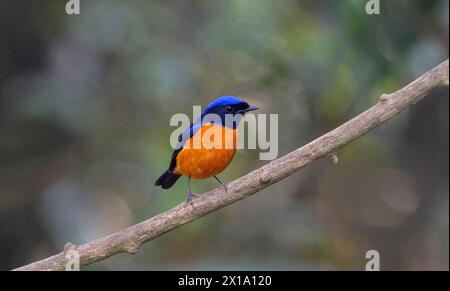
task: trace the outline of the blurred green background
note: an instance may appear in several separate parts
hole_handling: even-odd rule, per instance
[[[409,0],[381,1],[381,15],[366,15],[365,0],[278,1],[260,0],[222,1],[157,1],[81,0],[81,14],[69,16],[65,14],[65,1],[0,0],[0,269],[10,269],[59,252],[67,241],[80,244],[118,230],[169,209],[185,199],[185,180],[166,193],[154,187],[153,182],[168,165],[171,152],[169,118],[176,113],[192,114],[192,105],[204,105],[220,95],[235,95],[260,106],[260,113],[278,113],[280,126],[279,151],[282,155],[312,140],[376,103],[380,93],[389,92],[401,87],[448,57],[449,1]],[[341,150],[339,165],[323,159],[256,195],[180,228],[144,245],[135,256],[119,255],[85,269],[91,270],[212,270],[267,270],[364,270],[366,250],[377,249],[381,256],[381,268],[387,270],[449,269],[449,88],[435,91],[431,97]],[[241,150],[221,177],[230,181],[262,165],[257,150]],[[193,192],[202,192],[217,186],[213,179],[193,183]]]

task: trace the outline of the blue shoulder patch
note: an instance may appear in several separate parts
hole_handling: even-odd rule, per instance
[[[193,124],[180,135],[178,140],[179,142],[176,147],[175,150],[178,150],[182,148],[186,142],[188,140],[200,129],[202,125],[201,122],[198,122]]]

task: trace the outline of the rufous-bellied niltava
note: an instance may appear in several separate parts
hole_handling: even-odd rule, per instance
[[[156,181],[155,185],[168,190],[182,176],[187,176],[187,201],[192,203],[192,193],[190,187],[190,183],[191,179],[204,179],[213,177],[221,184],[226,192],[228,187],[216,176],[221,172],[229,165],[233,158],[236,151],[237,133],[237,126],[243,115],[248,112],[259,108],[250,105],[246,102],[233,96],[223,96],[216,99],[209,104],[202,113],[200,118],[179,136],[178,144],[173,153],[169,167]],[[211,114],[218,118],[208,121]],[[209,133],[212,129],[213,134]]]

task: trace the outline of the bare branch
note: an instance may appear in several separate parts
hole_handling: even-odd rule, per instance
[[[142,244],[156,238],[165,233],[237,201],[245,198],[281,180],[315,160],[325,156],[338,157],[335,153],[338,149],[373,129],[427,96],[432,90],[449,84],[449,63],[448,59],[403,88],[393,93],[381,95],[379,103],[335,129],[327,133],[306,145],[275,160],[230,183],[226,194],[221,187],[195,197],[192,205],[184,202],[169,210],[140,223],[129,227],[107,236],[79,246],[68,243],[63,252],[17,269],[15,270],[64,270],[66,262],[65,255],[68,250],[75,249],[80,253],[80,265],[85,266],[105,259],[119,253],[135,253]]]

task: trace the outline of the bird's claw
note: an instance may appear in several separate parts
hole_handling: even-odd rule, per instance
[[[225,191],[226,192],[228,192],[228,186],[224,183],[222,184],[221,184]]]
[[[194,197],[198,197],[200,195],[190,192],[187,197],[186,203],[193,205],[193,199]]]
[[[216,176],[214,176],[214,177],[224,189],[226,193],[228,190],[228,189],[227,185],[223,182]]]

